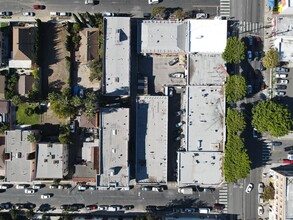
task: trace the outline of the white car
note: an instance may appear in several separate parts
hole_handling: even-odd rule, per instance
[[[169,74],[169,77],[176,78],[185,78],[185,74],[182,72],[177,72]]]
[[[275,94],[277,96],[282,96],[286,95],[286,92],[284,91],[276,91]]]
[[[23,16],[33,16],[31,17],[35,16],[35,13],[34,12],[23,12]]]
[[[263,215],[264,212],[264,208],[262,206],[258,206],[258,215]]]
[[[148,0],[148,4],[158,4],[159,2],[159,0]]]
[[[250,193],[252,190],[254,185],[251,183],[249,184],[248,185],[246,189],[246,193]]]
[[[32,189],[41,189],[42,187],[42,185],[40,184],[34,184],[33,186],[32,184]]]
[[[288,84],[288,80],[284,79],[280,79],[276,81],[278,82],[276,83],[281,84]]]
[[[43,194],[42,196],[41,194],[41,199],[46,199],[51,198],[52,195],[50,194]]]
[[[280,73],[282,74],[275,74],[275,78],[287,78],[288,74],[284,74]]]
[[[85,191],[87,188],[87,186],[85,185],[79,185],[78,188],[79,191]]]
[[[263,182],[260,182],[258,185],[258,191],[259,193],[263,193],[264,192],[264,188],[265,186]]]
[[[0,185],[0,189],[8,189],[8,186],[6,185]]]
[[[25,189],[25,193],[27,194],[31,194],[35,193],[35,189],[30,188],[26,188],[28,189]]]
[[[197,13],[196,15],[196,19],[199,19],[206,18],[204,19],[208,18],[209,15],[206,13]]]

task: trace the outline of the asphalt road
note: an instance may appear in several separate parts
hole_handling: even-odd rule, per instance
[[[196,207],[205,207],[213,205],[218,196],[218,190],[212,193],[196,192],[192,195],[187,195],[179,194],[176,189],[170,189],[163,192],[143,191],[137,188],[135,188],[129,191],[95,191],[87,190],[83,192],[79,192],[76,188],[71,191],[70,189],[50,189],[47,187],[41,189],[37,192],[33,194],[25,194],[23,189],[16,190],[14,187],[1,194],[0,199],[0,203],[7,202],[11,202],[12,204],[19,203],[31,203],[36,204],[36,210],[42,204],[49,204],[59,210],[60,205],[65,204],[82,203],[86,205],[92,204],[105,205],[134,205],[135,207],[134,211],[143,211],[147,205],[167,206],[173,204],[173,206]],[[45,193],[52,193],[55,195],[49,199],[41,199],[40,196]]]
[[[93,12],[125,12],[134,14],[136,16],[142,16],[144,12],[150,12],[155,5],[149,5],[147,0],[115,0],[111,1],[105,0],[100,0],[98,4],[94,6],[90,5],[85,5],[84,0],[80,0],[70,1],[70,5],[67,0],[42,0],[38,1],[30,0],[0,0],[1,10],[5,11],[6,10],[13,11],[16,16],[21,14],[24,11],[35,11],[37,14],[37,16],[42,16],[49,15],[48,11],[56,11],[79,12],[86,12],[84,11]],[[161,6],[173,8],[180,7],[187,11],[191,10],[200,9],[212,15],[216,15],[219,5],[219,0],[198,0],[194,1],[186,0],[164,0],[156,6]],[[35,4],[41,4],[46,5],[46,10],[43,11],[33,10],[32,7]]]

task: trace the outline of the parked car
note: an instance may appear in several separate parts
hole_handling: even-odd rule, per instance
[[[53,194],[47,193],[45,194],[43,194],[41,195],[41,199],[46,199],[51,198]]]
[[[264,188],[265,186],[263,182],[260,182],[258,185],[258,193],[263,193],[264,192]]]
[[[275,78],[287,78],[288,76],[288,74],[281,73],[277,73],[276,75],[275,73]]]
[[[0,189],[6,189],[10,188],[10,185],[8,184],[1,184],[0,187]]]
[[[173,58],[171,61],[170,60],[168,64],[171,66],[172,66],[179,62],[179,57],[175,57],[177,58]]]
[[[2,11],[4,12],[0,12],[0,16],[11,16],[13,13],[10,11]]]
[[[134,205],[125,205],[122,207],[126,210],[130,210],[134,208]]]
[[[262,206],[258,206],[258,215],[263,215],[264,213],[264,208]]]
[[[218,210],[223,210],[225,208],[225,204],[215,203],[213,207],[213,209]]]
[[[169,77],[176,78],[185,78],[185,73],[183,72],[177,72],[169,74]]]
[[[172,97],[173,95],[174,88],[170,87],[169,88],[169,96]]]
[[[151,13],[145,13],[143,14],[144,18],[151,18]]]
[[[276,81],[278,82],[276,83],[281,84],[288,84],[289,81],[285,79],[280,79]]]
[[[249,46],[253,46],[254,44],[254,40],[253,36],[249,36],[248,38]]]
[[[64,184],[63,187],[63,189],[68,189],[72,188],[72,185],[70,184]]]
[[[266,69],[263,65],[261,61],[259,64],[259,68],[261,72],[262,71]]]
[[[276,91],[275,94],[277,96],[282,96],[286,95],[286,92],[284,91]]]
[[[86,185],[79,185],[78,188],[79,191],[83,191],[87,190],[88,186]]]
[[[70,12],[60,12],[60,16],[69,17],[73,14]]]
[[[184,123],[183,121],[179,122],[174,126],[177,128],[181,127]]]
[[[36,192],[36,190],[32,188],[26,188],[24,192],[26,193],[24,194],[32,194]]]
[[[152,191],[152,187],[150,186],[142,186],[141,189],[143,191]]]
[[[204,187],[203,192],[207,192],[211,193],[215,191],[215,188],[208,187],[210,188],[205,188]]]
[[[35,16],[35,13],[33,12],[23,12],[23,16]]]
[[[43,10],[47,7],[44,5],[33,5],[33,8],[36,10]]]
[[[103,15],[105,17],[115,16],[115,13],[109,12],[104,12]]]
[[[69,204],[63,204],[65,205],[61,205],[60,208],[61,209],[67,211],[65,210],[69,210],[70,206]]]
[[[254,186],[251,182],[250,185],[249,183],[246,189],[246,193],[250,193],[252,190]]]
[[[79,91],[79,96],[82,100],[84,97],[84,90],[81,88]]]
[[[187,111],[184,109],[176,112],[176,116],[179,116],[185,113]]]
[[[261,204],[263,203],[263,195],[262,194],[258,194],[258,203]]]
[[[283,90],[287,89],[287,86],[285,85],[277,85],[276,84],[275,89],[279,90]]]
[[[32,189],[41,189],[42,188],[42,184],[34,184],[33,186],[32,184]]]
[[[281,67],[278,67],[274,68],[275,71],[280,72],[288,72],[291,70],[289,68]]]
[[[205,13],[197,13],[196,15],[196,19],[207,19],[209,16],[209,14]]]
[[[87,205],[86,208],[88,210],[96,210],[98,206],[95,204],[91,204],[93,205]]]
[[[17,184],[16,187],[16,189],[24,189],[29,187],[29,185],[27,184]]]
[[[96,190],[96,186],[90,185],[92,186],[88,186],[88,189],[91,190]]]
[[[248,85],[247,88],[247,93],[250,94],[252,93],[252,85]]]
[[[58,187],[58,185],[57,184],[53,184],[48,187],[51,189],[57,189]]]
[[[159,2],[159,0],[148,0],[148,4],[158,4]]]
[[[1,203],[0,205],[0,209],[6,209],[7,210],[12,208],[12,204],[9,202],[5,202],[7,203]]]
[[[254,138],[258,138],[258,132],[256,128],[253,128],[253,136]]]
[[[106,205],[99,205],[97,209],[100,210],[108,210],[108,207],[110,206]]]
[[[280,141],[273,141],[271,142],[272,146],[281,146],[282,144],[282,142]]]
[[[248,61],[252,61],[253,57],[252,55],[252,51],[247,51],[247,53]]]
[[[71,124],[70,125],[70,131],[71,133],[75,133],[76,131],[77,124],[76,120],[72,120]]]

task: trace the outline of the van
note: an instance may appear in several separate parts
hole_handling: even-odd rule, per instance
[[[50,12],[50,16],[60,16],[60,12]]]
[[[208,208],[199,208],[199,213],[207,214],[210,213],[210,209]]]

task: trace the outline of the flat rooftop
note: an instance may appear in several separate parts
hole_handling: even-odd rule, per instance
[[[188,21],[188,26],[189,46],[188,51],[192,53],[196,52],[205,53],[223,53],[226,46],[227,36],[227,20],[220,20],[192,19]]]
[[[138,24],[138,39],[141,39],[138,42],[138,53],[177,53],[186,51],[187,41],[187,22],[176,21],[154,20],[145,20]]]
[[[111,183],[116,183],[120,186],[128,186],[129,182],[129,171],[128,156],[129,134],[129,109],[125,108],[101,108],[100,112],[101,118],[100,124],[101,134],[100,138],[101,140],[101,161],[102,159],[101,169],[100,184],[97,185],[103,186],[107,186]]]
[[[187,134],[186,137],[186,147],[187,151],[223,151],[223,147],[225,138],[225,107],[224,86],[191,86],[187,88],[186,94],[188,98],[186,112],[187,112],[186,117]]]
[[[223,181],[222,166],[222,162],[223,152],[194,152],[190,151],[188,152],[178,152],[177,156],[178,162],[178,182],[181,184],[190,184],[192,183],[198,185],[217,185]]]
[[[136,115],[137,113],[136,128],[136,146],[137,150],[136,173],[137,182],[158,182],[167,183],[167,161],[168,119],[168,96],[138,96],[137,98]]]
[[[207,54],[199,53],[195,55],[190,55],[189,70],[189,85],[207,85],[205,86],[214,85],[222,85],[225,83],[226,77],[225,73],[223,71],[223,67],[225,70],[225,63],[221,56],[221,54]]]
[[[130,54],[131,49],[130,46],[131,38],[130,23],[130,17],[105,17],[104,20],[105,29],[104,37],[105,35],[104,46],[105,53],[104,62],[104,95],[110,96],[114,96],[129,95],[130,91],[130,67],[131,63]]]
[[[5,140],[5,153],[10,153],[10,160],[5,160],[6,174],[6,178],[8,182],[28,182],[32,180],[34,176],[32,170],[35,170],[35,148],[32,143],[27,140],[27,136],[33,132],[30,131],[14,130],[12,131],[6,131]]]
[[[45,178],[54,179],[62,179],[68,172],[68,158],[69,156],[68,145],[64,144],[56,143],[40,143],[38,144],[37,145],[38,152],[37,163],[37,169],[36,178],[41,179],[47,179]]]

